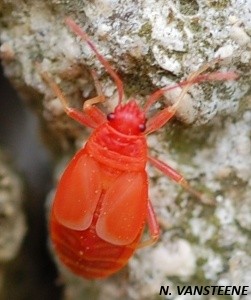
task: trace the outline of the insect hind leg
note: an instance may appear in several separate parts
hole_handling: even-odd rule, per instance
[[[157,221],[155,213],[151,203],[149,199],[148,203],[147,212],[147,224],[149,228],[150,234],[150,239],[145,240],[140,243],[137,247],[138,248],[142,248],[153,245],[155,243],[156,243],[159,238],[160,234],[160,231],[158,221]]]

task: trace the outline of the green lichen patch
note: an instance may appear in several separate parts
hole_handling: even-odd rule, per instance
[[[210,6],[216,9],[223,9],[230,5],[230,0],[210,0],[212,1],[208,1],[209,6]]]
[[[165,138],[168,142],[170,151],[174,153],[178,154],[179,161],[182,163],[186,163],[191,160],[191,158],[196,152],[205,147],[208,147],[212,145],[212,141],[205,139],[205,136],[208,136],[212,129],[212,125],[205,125],[198,127],[185,126],[177,121],[173,121],[170,125],[166,130],[166,138]]]
[[[180,0],[180,12],[185,15],[194,15],[198,13],[199,7],[199,6],[196,0],[189,1],[185,0]]]
[[[152,26],[151,24],[147,22],[148,23],[143,24],[138,33],[138,34],[140,37],[144,37],[148,40],[150,40],[152,33]]]

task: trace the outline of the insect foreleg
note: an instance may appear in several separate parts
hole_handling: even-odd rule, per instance
[[[167,107],[159,112],[151,118],[148,120],[146,129],[145,134],[149,134],[155,131],[156,131],[163,126],[175,115],[176,109],[173,104],[173,106],[171,106]]]
[[[95,104],[102,103],[106,101],[105,97],[102,91],[102,88],[98,79],[96,72],[93,69],[91,72],[94,82],[96,90],[98,95],[97,96],[92,98],[85,101],[83,105],[83,111],[88,115],[99,125],[105,122],[106,120],[106,115],[99,109],[95,106]]]
[[[93,98],[86,101],[87,102],[89,101],[89,105],[87,104],[86,107],[83,112],[77,110],[68,106],[68,102],[69,102],[64,94],[60,88],[57,84],[51,77],[48,72],[42,71],[40,71],[40,74],[43,79],[50,87],[54,93],[56,97],[58,97],[62,104],[65,111],[68,116],[75,120],[79,123],[83,125],[91,128],[95,128],[106,120],[106,118],[104,114],[97,108],[91,105],[97,103],[105,101],[103,100],[104,96],[102,95],[97,95],[99,96]],[[38,67],[40,68],[39,64]],[[96,87],[96,82],[95,85]],[[100,91],[99,89],[98,92]]]
[[[186,95],[191,86],[197,83],[205,82],[210,81],[234,80],[238,78],[238,74],[231,72],[214,72],[206,74],[201,74],[204,72],[215,64],[220,61],[220,58],[217,58],[199,68],[198,70],[192,73],[188,76],[187,80],[181,81],[180,83],[160,89],[153,93],[148,99],[144,107],[144,111],[147,112],[151,106],[155,103],[167,92],[174,89],[180,87],[178,88],[184,87],[181,92],[174,104],[164,109],[151,118],[147,123],[146,134],[156,131],[167,123],[175,114],[179,107],[179,106]]]

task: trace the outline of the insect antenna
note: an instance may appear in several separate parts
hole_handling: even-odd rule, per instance
[[[117,73],[115,72],[107,60],[101,55],[92,42],[89,37],[72,19],[68,17],[69,18],[66,18],[65,22],[71,30],[73,32],[88,44],[91,49],[96,55],[99,60],[113,79],[117,87],[119,97],[118,102],[119,105],[122,101],[124,93],[123,84]]]
[[[157,102],[160,98],[162,96],[168,91],[175,89],[179,87],[184,87],[184,88],[172,108],[176,109],[186,94],[190,87],[196,83],[199,83],[209,81],[233,80],[234,80],[240,77],[236,73],[232,71],[226,72],[214,72],[205,74],[201,74],[214,64],[220,60],[219,58],[218,58],[204,65],[195,72],[192,73],[187,79],[176,84],[171,86],[165,87],[156,91],[152,94],[149,97],[143,108],[144,111],[147,112],[153,104]]]

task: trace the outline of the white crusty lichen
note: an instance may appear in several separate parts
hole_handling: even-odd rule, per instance
[[[250,136],[250,97],[242,98],[249,88],[251,59],[250,18],[250,0],[230,0],[211,1],[203,0],[156,1],[152,0],[128,1],[97,0],[93,1],[0,1],[0,7],[4,12],[0,18],[1,57],[5,73],[39,115],[49,147],[53,150],[60,150],[67,155],[75,147],[83,144],[83,130],[68,118],[47,84],[43,82],[39,72],[47,70],[61,87],[68,99],[70,106],[81,108],[84,100],[95,95],[93,82],[89,70],[96,69],[105,94],[109,99],[102,108],[109,112],[116,103],[117,93],[115,86],[100,63],[84,42],[70,32],[64,22],[65,17],[71,17],[87,32],[99,50],[118,72],[123,81],[127,97],[137,97],[143,104],[147,95],[162,87],[186,78],[191,73],[207,62],[220,56],[223,60],[214,68],[223,72],[230,70],[239,73],[239,80],[233,81],[206,83],[192,87],[182,102],[177,114],[181,124],[175,123],[148,138],[151,154],[183,172],[192,185],[210,198],[216,198],[216,207],[204,206],[152,168],[148,169],[150,180],[150,195],[162,229],[161,241],[157,245],[136,252],[127,269],[104,281],[88,282],[65,275],[66,281],[65,299],[81,299],[88,294],[93,299],[153,299],[157,297],[159,285],[169,285],[174,292],[177,284],[207,285],[224,283],[231,285],[248,280],[241,269],[246,262],[246,269],[251,268],[250,259],[250,191],[251,187]],[[165,104],[173,103],[180,89],[165,94]],[[173,300],[182,299],[173,293]],[[192,299],[184,296],[182,300]]]

